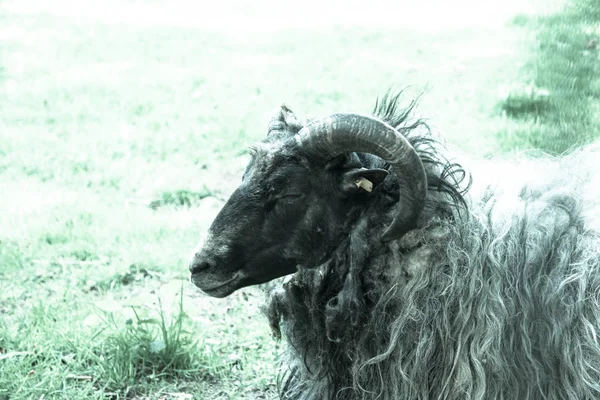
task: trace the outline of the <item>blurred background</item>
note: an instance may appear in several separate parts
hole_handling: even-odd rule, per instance
[[[187,258],[238,181],[248,159],[246,146],[263,138],[270,115],[284,101],[303,119],[343,111],[367,113],[386,90],[406,88],[406,100],[423,93],[416,115],[426,118],[453,151],[475,158],[546,153],[560,154],[600,136],[600,3],[595,0],[484,0],[354,1],[284,3],[271,0],[206,2],[146,0],[67,1],[0,0],[0,363],[0,399],[270,399],[275,397],[278,346],[261,314],[262,292],[256,288],[244,289],[223,300],[207,298],[187,282]]]

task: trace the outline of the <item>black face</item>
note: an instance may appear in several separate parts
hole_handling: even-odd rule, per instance
[[[242,183],[229,199],[212,224],[202,247],[197,248],[190,262],[191,279],[194,284],[208,294],[215,297],[225,297],[240,288],[269,281],[295,272],[298,265],[315,265],[325,254],[328,248],[342,236],[346,218],[351,210],[357,203],[364,202],[368,193],[359,187],[357,182],[367,176],[370,183],[377,185],[386,177],[388,171],[341,167],[314,167],[299,156],[290,155],[290,147],[285,150],[261,150],[256,153],[246,171]]]

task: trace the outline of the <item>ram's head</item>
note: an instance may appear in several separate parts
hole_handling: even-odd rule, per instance
[[[427,181],[422,162],[413,148],[397,130],[376,118],[353,114],[337,114],[304,123],[299,121],[288,107],[282,105],[269,124],[267,138],[252,148],[252,158],[243,176],[242,181],[213,222],[202,245],[197,247],[189,263],[192,282],[209,295],[222,298],[243,287],[261,283],[295,272],[298,265],[315,266],[343,239],[364,210],[382,194],[378,187],[387,177],[398,180],[399,199],[394,204],[394,218],[384,230],[386,210],[382,212],[381,240],[388,241],[399,237],[413,227],[423,207],[427,191]]]

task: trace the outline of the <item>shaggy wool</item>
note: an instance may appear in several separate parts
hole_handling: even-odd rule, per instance
[[[461,166],[448,160],[443,149],[421,122],[408,123],[408,110],[400,110],[398,97],[388,96],[377,104],[374,114],[395,127],[410,140],[424,162],[429,181],[429,197],[417,228],[398,240],[387,243],[377,240],[392,217],[399,186],[392,178],[380,190],[380,196],[349,221],[348,234],[325,255],[326,261],[318,265],[302,265],[294,276],[271,292],[266,311],[275,334],[284,336],[286,347],[279,384],[282,399],[507,399],[600,399],[600,167],[600,145],[596,144],[561,158],[540,157],[523,160],[487,160],[472,168],[473,184],[469,191],[469,176]],[[383,161],[373,156],[361,156],[366,168],[387,167]]]

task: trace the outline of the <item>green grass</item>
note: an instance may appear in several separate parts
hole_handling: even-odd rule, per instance
[[[585,31],[599,19],[596,2],[581,2],[587,21],[572,17],[578,10],[555,16],[516,14],[512,24],[484,23],[463,16],[465,26],[397,22],[359,27],[328,23],[313,29],[298,23],[279,31],[254,23],[247,28],[210,24],[177,21],[144,22],[144,15],[163,3],[151,1],[122,2],[115,12],[130,8],[134,11],[122,18],[69,15],[69,10],[41,2],[6,0],[0,19],[0,309],[0,399],[177,399],[261,399],[274,397],[278,347],[259,308],[264,297],[259,288],[246,288],[223,300],[206,298],[187,282],[186,259],[238,181],[248,159],[246,145],[262,138],[272,109],[286,101],[301,118],[341,111],[369,112],[376,97],[392,86],[416,94],[428,87],[418,112],[444,132],[450,145],[476,156],[535,145],[548,135],[569,132],[583,140],[598,131],[597,80],[586,57],[562,56],[553,45],[596,37]],[[516,86],[548,91],[550,97],[529,105],[536,92],[527,92],[502,113],[501,88]],[[234,21],[265,9],[279,14],[268,0],[226,14]],[[579,77],[573,91],[557,96],[563,66],[570,68],[563,75]],[[397,15],[412,15],[404,8]]]
[[[132,308],[134,318],[127,319],[124,324],[111,313],[106,313],[106,323],[110,329],[108,333],[100,342],[102,346],[97,350],[98,358],[95,362],[101,369],[100,375],[105,384],[105,388],[115,393],[127,393],[130,388],[142,384],[153,386],[155,382],[192,379],[199,380],[216,379],[224,367],[214,352],[200,350],[204,347],[200,339],[195,339],[192,331],[193,327],[188,323],[189,319],[183,309],[183,291],[181,291],[178,313],[168,322],[160,300],[157,316],[142,317],[136,308]]]
[[[202,200],[212,195],[211,191],[205,187],[200,192],[183,189],[172,191],[168,191],[161,193],[159,198],[150,202],[149,206],[154,209],[160,207],[169,206],[180,207],[185,206],[190,207],[194,205],[198,205]]]
[[[593,0],[581,0],[570,4],[564,12],[530,21],[522,18],[516,19],[521,24],[530,24],[536,29],[539,48],[528,69],[532,83],[512,91],[501,104],[501,108],[510,116],[521,121],[521,125],[511,130],[500,131],[498,138],[503,149],[537,148],[550,153],[558,154],[571,150],[600,137],[600,51],[600,3]]]
[[[227,398],[222,391],[236,388],[237,393],[260,391],[267,393],[274,388],[271,375],[276,351],[263,347],[267,338],[263,330],[245,333],[242,340],[234,340],[242,335],[234,325],[233,318],[244,325],[240,328],[256,327],[256,321],[249,321],[253,312],[245,313],[241,319],[234,316],[243,312],[239,305],[224,318],[220,311],[221,319],[212,325],[206,312],[204,321],[192,318],[183,309],[194,306],[190,301],[184,303],[183,281],[179,281],[179,292],[154,296],[146,293],[128,301],[128,296],[141,289],[139,278],[119,279],[119,285],[104,287],[70,274],[67,266],[46,266],[43,273],[29,278],[31,282],[22,282],[8,285],[2,293],[3,314],[8,315],[0,323],[0,399],[38,398],[74,398],[89,399],[158,397],[162,393],[210,394],[216,398]],[[19,274],[15,272],[1,276],[12,283]],[[217,327],[223,330],[223,336],[212,337]],[[157,287],[157,282],[145,282],[144,286]],[[173,304],[163,304],[161,299],[170,298]],[[8,252],[3,252],[3,260],[9,259]],[[44,289],[30,292],[37,285]],[[69,274],[75,281],[67,282]]]

